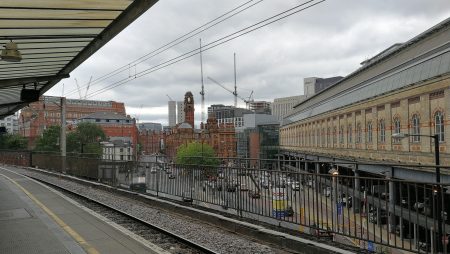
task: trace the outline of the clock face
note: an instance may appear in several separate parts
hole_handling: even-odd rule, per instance
[[[189,96],[187,99],[188,104],[189,103],[191,102],[191,98]]]

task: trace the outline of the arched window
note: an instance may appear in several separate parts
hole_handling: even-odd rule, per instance
[[[362,132],[361,125],[362,124],[358,123],[356,129],[357,129],[356,132],[357,133],[356,136],[356,143],[361,144],[362,142]]]
[[[412,135],[420,135],[420,120],[418,115],[416,114],[415,113],[412,117],[411,122],[412,131]],[[420,142],[420,136],[412,136],[411,138],[412,142]]]
[[[327,144],[328,146],[331,145],[331,129],[329,126],[327,129]]]
[[[372,143],[373,139],[372,132],[372,123],[370,120],[367,124],[367,143]]]
[[[386,138],[385,133],[386,135],[385,124],[385,120],[383,119],[382,118],[379,122],[379,127],[378,125],[379,133],[379,142],[384,143]]]
[[[337,144],[337,130],[336,125],[333,129],[333,144]]]
[[[436,135],[437,133],[439,142],[444,142],[444,120],[442,112],[438,111],[437,111],[434,116],[435,122],[435,133]]]
[[[401,123],[399,118],[397,117],[395,118],[394,119],[394,132],[392,133],[399,134],[401,131]],[[396,143],[400,143],[401,141],[402,140],[398,138],[394,138],[393,142],[394,141]]]
[[[325,128],[322,128],[322,146],[326,145],[325,144],[325,139],[326,141],[325,136]]]
[[[352,126],[350,125],[348,125],[348,134],[347,132],[348,136],[347,135],[348,141],[347,139],[349,145],[350,144],[353,142],[352,139]]]

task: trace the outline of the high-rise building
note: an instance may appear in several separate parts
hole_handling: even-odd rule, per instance
[[[176,101],[174,101],[170,100],[169,102],[168,100],[168,123],[169,127],[174,127],[176,124]]]
[[[244,125],[243,114],[248,114],[255,113],[250,110],[241,108],[236,108],[232,106],[226,106],[222,104],[215,104],[208,107],[208,115],[209,117],[214,116],[214,117],[219,125],[223,123],[230,124],[232,123],[235,128],[240,127]]]
[[[186,118],[185,120],[184,104],[184,101],[177,101],[177,123],[181,123],[185,122]]]
[[[194,105],[194,101],[193,94],[189,91],[185,94],[184,103],[184,108],[185,118],[185,122],[190,124],[193,129],[194,127],[194,112],[195,110]]]
[[[8,134],[14,134],[18,133],[18,114],[16,113],[13,115],[11,115],[6,117],[2,119],[0,119],[0,127],[5,127]]]
[[[271,114],[271,102],[263,101],[252,101],[248,103],[248,105],[250,110],[256,113],[262,113]]]
[[[137,125],[139,131],[151,131],[160,132],[162,131],[162,127],[161,123],[143,122],[144,123],[139,123],[138,126]]]
[[[304,78],[304,94],[308,97],[318,93],[327,88],[333,85],[343,78],[344,77],[338,76],[334,77],[326,78],[322,78],[312,77]]]
[[[283,118],[283,117],[291,113],[294,106],[296,105],[306,98],[306,96],[304,95],[297,95],[299,96],[294,96],[279,98],[275,98],[274,101],[271,105],[272,111],[272,115],[275,116],[280,122]]]

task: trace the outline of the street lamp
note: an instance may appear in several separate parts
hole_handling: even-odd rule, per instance
[[[427,137],[433,139],[434,139],[435,162],[436,168],[435,167],[436,177],[436,183],[438,184],[436,192],[437,192],[437,196],[438,226],[438,238],[437,242],[438,250],[439,251],[443,250],[443,245],[442,241],[443,233],[442,224],[441,197],[442,189],[440,185],[439,186],[440,180],[440,169],[439,165],[440,165],[439,142],[439,134],[431,135],[410,134],[402,133],[394,133],[393,135],[392,133],[392,138],[402,139],[408,137]]]
[[[327,172],[332,175],[333,178],[332,181],[334,184],[334,188],[333,186],[334,191],[334,195],[331,192],[331,200],[332,206],[336,205],[336,209],[335,222],[333,225],[334,232],[338,232],[339,230],[339,211],[338,211],[340,208],[339,200],[337,196],[338,190],[338,181],[337,177],[339,176],[339,171],[337,166],[333,167]],[[334,217],[334,214],[331,216]],[[333,196],[334,197],[334,201],[333,198]]]

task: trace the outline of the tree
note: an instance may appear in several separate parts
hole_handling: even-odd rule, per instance
[[[105,134],[101,128],[97,125],[92,123],[79,123],[75,131],[67,134],[66,139],[66,149],[68,153],[88,154],[92,154],[99,157],[102,153],[102,149],[99,142],[105,140],[106,138]],[[56,152],[60,151],[59,139],[60,137],[60,126],[50,126],[37,141],[35,150],[38,151],[52,152]]]
[[[38,151],[52,152],[56,152],[60,151],[59,141],[60,133],[60,126],[50,126],[50,127],[46,129],[43,133],[41,137],[40,136],[36,142],[36,145],[35,150]]]
[[[182,164],[188,167],[205,166],[210,166],[214,167],[220,164],[219,160],[215,156],[215,152],[213,148],[207,144],[197,143],[199,142],[193,142],[186,145],[181,145],[178,149],[176,157],[176,164]]]
[[[67,137],[67,151],[69,152],[83,154],[91,154],[101,156],[102,152],[102,148],[99,141],[104,141],[106,138],[104,131],[97,125],[93,123],[81,123],[77,125],[76,131],[68,134]]]
[[[24,137],[21,136],[17,134],[3,134],[5,135],[0,135],[0,149],[19,150],[23,150],[27,149],[28,140]]]

